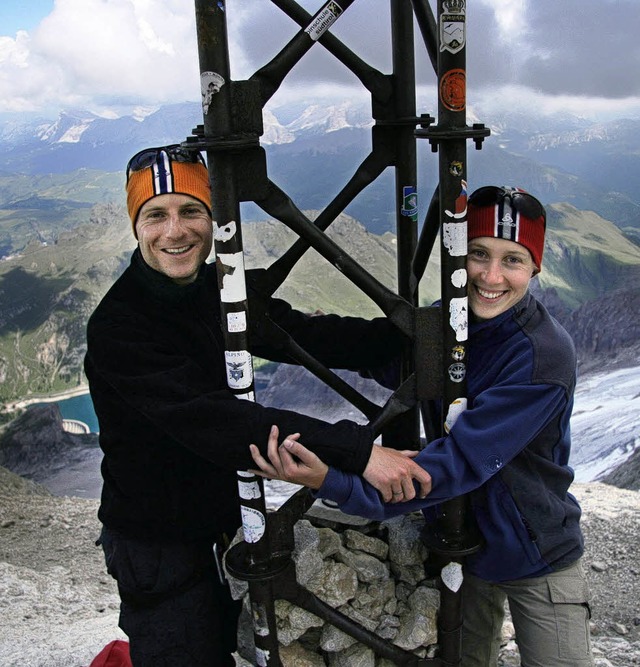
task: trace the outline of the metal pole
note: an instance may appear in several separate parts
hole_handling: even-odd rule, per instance
[[[211,188],[214,243],[219,285],[228,387],[240,399],[254,401],[253,365],[247,332],[248,310],[239,201],[235,172],[235,162],[224,141],[234,135],[231,82],[225,4],[223,0],[214,3],[207,0],[195,0],[195,5],[204,125],[200,145],[206,149]],[[247,472],[237,471],[244,539],[247,546],[246,555],[256,570],[267,572],[273,567],[266,524],[266,511],[262,479]],[[269,577],[249,581],[249,593],[253,614],[257,665],[280,667],[273,593]]]
[[[416,139],[414,135],[416,112],[413,13],[411,5],[404,0],[391,0],[392,59],[395,94],[395,117],[401,119],[411,119],[406,123],[401,123],[396,130],[396,150],[395,173],[398,294],[414,307],[418,305],[418,290],[411,287],[412,260],[417,244],[418,211],[417,168]],[[383,432],[383,444],[398,448],[418,449],[420,444],[419,412],[417,405],[393,421]],[[413,347],[409,343],[402,357],[401,380],[408,378],[414,371]]]
[[[442,316],[443,407],[441,435],[446,435],[467,403],[466,365],[467,359],[468,314],[466,258],[467,252],[467,179],[466,139],[473,135],[466,126],[466,0],[443,0],[438,6],[437,28],[438,32],[437,72],[438,80],[438,127],[416,131],[417,136],[429,136],[434,150],[439,150],[439,183]],[[479,548],[477,539],[468,526],[468,499],[464,496],[443,503],[437,522],[435,533],[426,535],[425,541],[430,550],[444,557],[446,564],[441,571],[441,605],[439,619],[439,654],[445,665],[460,665],[462,644],[462,559]],[[486,136],[478,127],[478,135]]]

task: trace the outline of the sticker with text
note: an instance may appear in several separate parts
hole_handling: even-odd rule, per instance
[[[249,351],[227,351],[225,353],[225,359],[227,371],[227,381],[230,388],[235,389],[245,389],[251,386],[253,379],[252,359]]]
[[[331,26],[339,17],[342,14],[343,10],[337,2],[332,1],[327,4],[318,14],[313,20],[311,24],[305,29],[305,31],[313,41],[317,41]]]

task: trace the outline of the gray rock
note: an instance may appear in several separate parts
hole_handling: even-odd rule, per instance
[[[385,560],[389,552],[389,545],[380,539],[372,536],[366,535],[356,530],[346,529],[344,533],[345,546],[349,549],[363,552],[372,555],[381,560]]]
[[[341,548],[335,556],[339,561],[345,564],[355,571],[359,581],[369,583],[388,579],[389,573],[389,566],[381,561],[377,558],[368,554],[357,551],[351,551],[345,548]]]

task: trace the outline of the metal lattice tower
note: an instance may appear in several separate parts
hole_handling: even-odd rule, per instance
[[[245,81],[231,80],[226,15],[243,0],[195,0],[204,121],[183,144],[206,153],[211,180],[216,260],[219,273],[229,388],[239,399],[256,400],[249,343],[252,320],[277,337],[295,359],[358,408],[382,436],[384,444],[420,447],[419,413],[436,400],[443,406],[431,438],[442,435],[466,404],[467,297],[466,292],[466,143],[471,138],[479,149],[489,131],[481,125],[466,125],[466,0],[441,0],[435,16],[427,0],[390,0],[392,73],[387,75],[367,64],[331,33],[330,28],[355,0],[326,1],[313,17],[292,0],[270,0],[301,28],[276,56]],[[261,273],[257,289],[265,300],[273,294],[310,246],[320,253],[380,308],[387,318],[411,340],[402,356],[401,385],[382,407],[374,404],[303,350],[258,307],[248,312],[241,229],[240,202],[252,202],[299,236],[293,246]],[[443,504],[436,532],[425,536],[426,545],[442,560],[438,652],[435,658],[421,658],[386,642],[316,598],[296,582],[291,553],[293,549],[293,524],[312,503],[306,490],[295,494],[278,512],[266,514],[262,479],[242,470],[238,475],[245,540],[227,553],[227,565],[234,576],[247,580],[253,613],[257,666],[280,666],[273,603],[278,596],[319,615],[398,665],[459,665],[461,644],[461,561],[478,547],[475,534],[469,528],[465,497]],[[261,145],[264,108],[290,72],[311,48],[323,48],[355,75],[370,96],[372,113],[371,150],[343,188],[312,222],[268,175],[265,149]],[[394,168],[397,248],[397,293],[379,282],[324,233],[339,214],[388,168]],[[414,25],[418,26],[438,84],[437,122],[430,114],[417,114],[414,45]],[[433,194],[419,235],[416,140],[426,138],[438,156],[438,187]],[[419,308],[418,287],[438,236],[440,235],[442,307]]]

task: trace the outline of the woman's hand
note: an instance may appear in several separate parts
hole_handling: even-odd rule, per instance
[[[315,490],[320,489],[328,471],[328,466],[316,455],[297,441],[301,434],[297,433],[287,436],[279,447],[278,445],[279,429],[274,425],[271,429],[268,441],[268,461],[261,455],[257,446],[253,444],[250,445],[251,456],[259,469],[250,471],[265,478],[277,479],[306,486]]]

